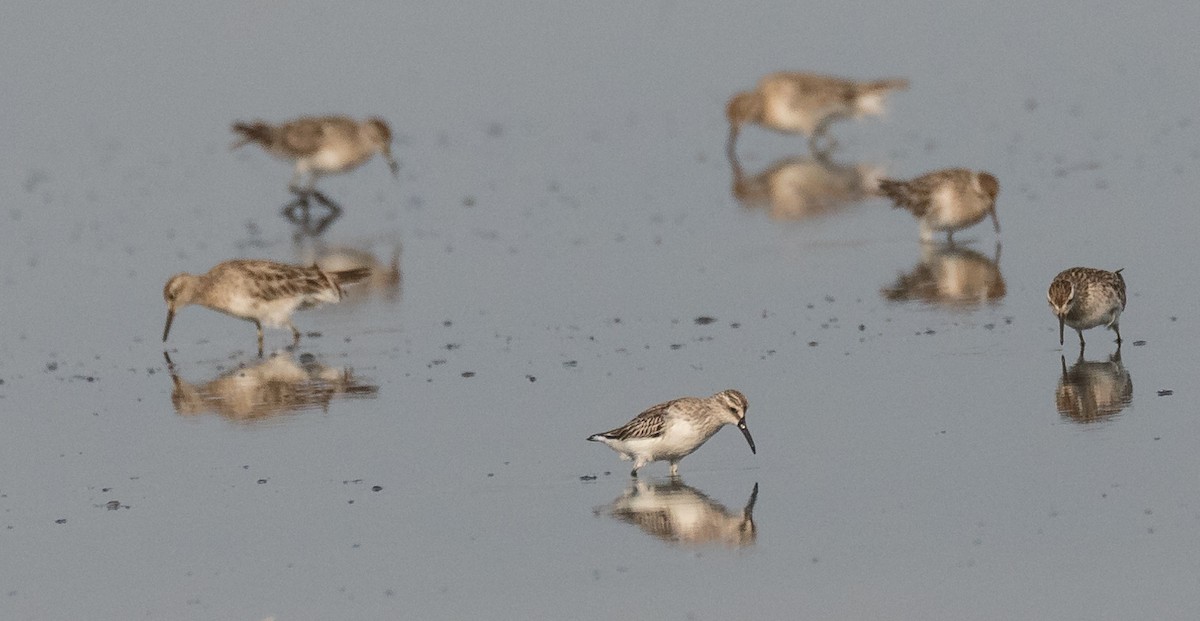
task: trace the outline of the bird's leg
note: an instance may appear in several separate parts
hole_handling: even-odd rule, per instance
[[[648,462],[644,459],[639,457],[635,461],[633,468],[631,472],[631,476],[635,478],[638,476],[638,472],[640,468],[644,467]]]
[[[1076,329],[1079,336],[1080,342],[1080,352],[1081,358],[1085,347],[1085,342],[1082,333],[1082,329]]]
[[[827,130],[832,119],[826,119],[819,123],[810,137],[809,142],[810,150],[816,155],[823,156],[835,149],[837,145],[837,141],[831,137],[827,136]],[[826,138],[824,147],[820,146],[820,142],[822,138]]]
[[[300,185],[300,181],[302,177],[302,171],[301,167],[297,166],[291,179],[288,185],[288,189],[294,193],[302,195],[306,193]]]
[[[253,320],[256,326],[257,332],[257,336],[258,356],[260,359],[263,355],[263,351],[264,337],[261,322],[257,320]]]
[[[293,332],[293,343],[292,345],[293,349],[297,347],[301,337],[300,331],[289,321],[288,326]]]
[[[1116,333],[1116,342],[1119,346],[1122,342],[1122,339],[1120,335],[1119,328],[1119,324],[1113,323],[1113,329]]]
[[[672,460],[670,463],[670,475],[673,477],[678,476],[678,461]]]

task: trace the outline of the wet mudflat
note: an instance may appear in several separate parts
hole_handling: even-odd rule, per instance
[[[1197,140],[1192,30],[1200,9],[1186,2],[1156,13],[1119,6],[1081,16],[1069,7],[950,7],[930,2],[850,9],[783,4],[752,10],[733,5],[512,9],[484,3],[444,9],[112,6],[18,8],[0,25],[8,134],[0,154],[0,305],[7,328],[0,332],[0,617],[16,619],[627,618],[1196,618],[1200,430],[1191,401],[1199,344],[1188,313],[1195,307]],[[290,353],[287,330],[267,331],[267,357],[257,358],[253,325],[195,307],[181,312],[164,347],[162,285],[177,271],[199,272],[234,256],[373,267],[379,275],[342,304],[296,314],[303,341]],[[724,100],[776,69],[804,69],[862,78],[907,76],[911,89],[893,96],[887,118],[835,124],[836,151],[815,159],[799,139],[747,128],[734,167],[724,155]],[[380,160],[319,184],[342,214],[283,218],[290,167],[256,150],[229,151],[231,121],[329,112],[386,117],[397,134],[398,182]],[[729,428],[682,462],[678,481],[652,463],[636,485],[611,450],[584,440],[665,399],[732,388],[746,393],[757,455]],[[1000,179],[1000,240],[986,223],[956,235],[956,246],[921,247],[912,217],[862,193],[863,180],[882,174],[909,177],[947,165],[986,169]],[[1130,293],[1119,357],[1111,333],[1092,329],[1082,360],[1072,339],[1060,348],[1044,290],[1055,273],[1074,264],[1124,270]]]

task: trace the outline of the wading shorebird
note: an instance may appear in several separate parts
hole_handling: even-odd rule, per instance
[[[736,93],[727,103],[726,112],[730,127],[726,151],[732,154],[741,126],[746,123],[752,123],[783,133],[808,135],[810,150],[819,151],[818,142],[825,134],[830,124],[840,119],[882,115],[885,111],[886,97],[891,91],[907,89],[908,80],[900,78],[869,81],[858,81],[810,73],[792,72],[777,72],[762,77],[754,90]],[[824,150],[830,150],[837,143],[831,140]]]
[[[345,294],[342,285],[356,283],[368,277],[371,270],[365,268],[328,272],[314,266],[300,266],[261,260],[231,260],[220,263],[203,275],[180,273],[169,279],[162,291],[169,310],[162,338],[166,342],[176,311],[192,304],[198,304],[217,311],[253,322],[257,329],[258,353],[263,354],[263,326],[290,328],[293,334],[293,346],[299,342],[300,332],[292,323],[291,316],[294,311],[311,307],[323,302],[337,303]]]
[[[1059,320],[1060,334],[1060,347],[1064,342],[1064,326],[1069,326],[1078,332],[1081,351],[1086,345],[1081,331],[1103,325],[1115,331],[1118,349],[1122,341],[1119,330],[1119,319],[1126,305],[1126,286],[1120,269],[1113,271],[1082,267],[1075,267],[1060,272],[1050,284],[1047,294],[1048,301],[1052,311]]]
[[[630,475],[636,477],[639,469],[653,461],[669,460],[671,475],[677,475],[679,461],[696,450],[725,425],[736,425],[746,439],[753,453],[757,451],[745,421],[748,403],[744,395],[736,390],[727,390],[706,398],[684,397],[656,405],[643,412],[623,426],[609,431],[592,435],[586,440],[601,442],[621,454],[621,459],[635,461]]]
[[[997,178],[986,172],[955,168],[933,171],[907,181],[884,179],[879,182],[879,192],[893,201],[896,208],[906,209],[919,220],[921,241],[932,242],[935,232],[947,231],[947,241],[952,241],[952,236],[955,231],[974,225],[990,215],[996,235],[1001,232],[995,208],[996,198],[999,192],[999,184]]]
[[[256,143],[269,153],[281,159],[295,162],[295,170],[288,189],[301,194],[313,193],[317,176],[345,172],[360,166],[378,151],[386,161],[393,175],[398,178],[399,165],[391,155],[392,132],[387,123],[381,119],[373,117],[361,122],[342,116],[303,117],[278,125],[257,121],[251,123],[235,122],[231,129],[242,137],[230,147],[235,149],[250,143]],[[309,176],[307,184],[300,185],[305,174]]]

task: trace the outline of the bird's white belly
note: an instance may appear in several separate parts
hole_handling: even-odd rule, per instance
[[[924,223],[928,228],[939,231],[952,230],[965,227],[982,220],[986,213],[981,202],[974,197],[958,195],[952,187],[938,189],[933,195],[930,202],[930,209],[923,219]]]
[[[792,105],[782,98],[769,98],[765,105],[764,116],[767,126],[783,131],[811,134],[817,125],[818,119],[810,110]]]
[[[363,154],[355,153],[345,149],[333,148],[322,148],[305,160],[309,169],[327,173],[334,173],[346,171],[362,163],[366,158]]]
[[[256,320],[268,327],[282,327],[288,325],[291,315],[301,303],[301,298],[284,298],[268,301],[246,295],[235,295],[230,298],[227,312],[232,315],[246,319]]]
[[[1068,317],[1065,322],[1070,327],[1083,330],[1103,325],[1110,326],[1119,320],[1121,309],[1115,303],[1099,309],[1095,312],[1077,317]]]
[[[701,430],[684,420],[677,420],[672,424],[668,425],[658,444],[653,447],[654,453],[654,458],[659,460],[684,457],[694,451],[707,440],[708,436],[702,435]]]

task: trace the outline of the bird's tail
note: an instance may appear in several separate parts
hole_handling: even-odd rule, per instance
[[[240,139],[231,145],[231,149],[235,149],[250,143],[255,142],[265,145],[269,145],[271,138],[271,126],[261,121],[251,123],[247,123],[237,122],[232,125],[232,130],[236,133],[240,135]]]
[[[330,275],[336,282],[339,286],[349,284],[354,284],[366,279],[370,275],[371,271],[369,267],[362,267],[353,269],[335,272],[331,272]]]
[[[910,191],[907,182],[885,178],[878,181],[878,190],[879,194],[886,196],[894,201],[894,206],[899,207],[908,203]]]
[[[860,94],[871,93],[881,93],[893,90],[904,90],[908,88],[909,82],[906,78],[891,78],[859,83],[857,87]]]

